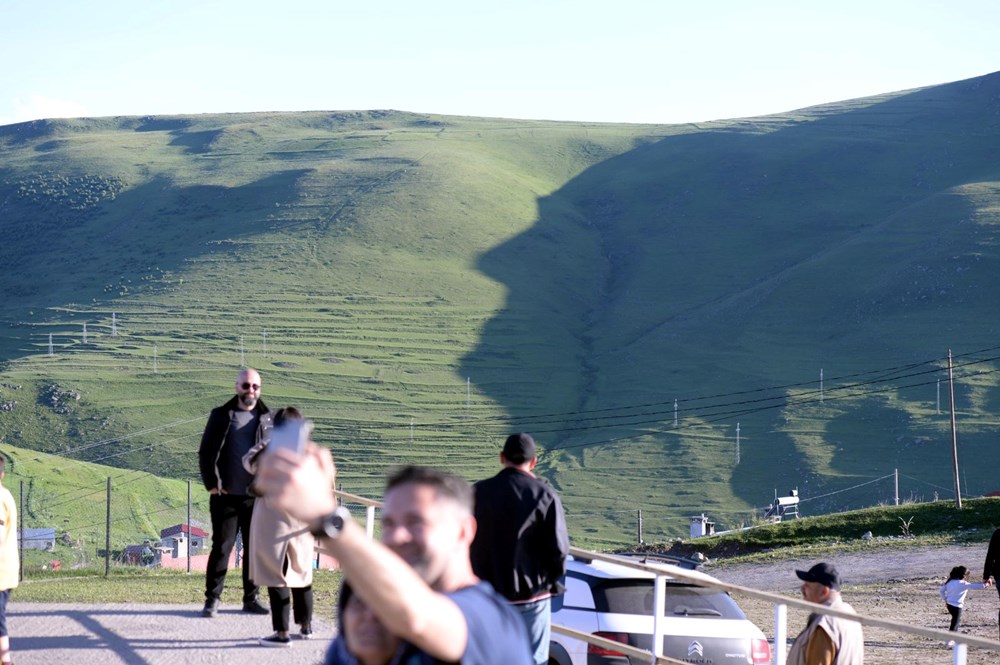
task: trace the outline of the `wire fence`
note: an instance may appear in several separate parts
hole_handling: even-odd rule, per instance
[[[204,570],[211,544],[211,522],[208,505],[208,495],[198,483],[187,482],[187,491],[178,491],[177,484],[163,485],[162,495],[157,497],[156,477],[144,472],[126,472],[86,482],[68,482],[59,489],[24,477],[9,485],[18,503],[18,528],[23,580],[51,577],[53,573],[81,570],[97,573],[123,567],[135,571],[164,569]],[[888,485],[888,493],[878,502],[882,505],[900,504],[898,477],[917,482],[916,478],[897,472],[823,494],[796,497],[795,504],[804,504],[836,494],[858,492],[873,484]],[[768,511],[778,504],[777,497],[773,506],[757,508],[731,515],[723,511],[707,510],[702,516],[707,525],[718,519],[738,530],[768,521]],[[636,542],[644,543],[644,522],[662,520],[661,510],[639,507],[619,511],[616,520],[636,535]],[[377,536],[376,502],[343,491],[337,493],[359,520],[368,523],[372,533]],[[230,566],[239,566],[242,555],[242,543],[238,541]],[[590,513],[572,513],[573,518],[584,518]],[[914,503],[912,498],[902,497],[902,503]],[[875,505],[862,500],[866,507]]]
[[[46,577],[56,573],[103,570],[107,573],[114,567],[153,568],[198,568],[207,557],[211,539],[207,495],[197,486],[198,501],[193,498],[190,481],[186,499],[173,496],[147,496],[130,486],[135,479],[122,474],[115,478],[109,476],[100,483],[67,485],[60,493],[45,489],[28,480],[20,480],[18,487],[11,487],[18,502],[18,533],[22,580]]]

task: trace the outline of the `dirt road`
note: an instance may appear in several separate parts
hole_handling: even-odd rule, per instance
[[[859,613],[881,617],[919,626],[947,630],[949,619],[938,591],[951,568],[963,564],[971,569],[970,580],[976,581],[981,573],[986,548],[984,544],[927,548],[875,549],[863,552],[813,558],[785,559],[771,563],[707,564],[704,570],[723,581],[800,598],[799,582],[794,570],[807,568],[819,561],[828,561],[836,565],[844,580],[843,596]],[[866,626],[866,663],[877,665],[927,665],[952,663],[952,652],[941,642]],[[996,640],[998,636],[998,598],[996,589],[969,592],[960,630],[968,634]],[[750,598],[736,598],[751,619],[770,637],[774,632],[774,605]],[[1000,662],[1000,652],[969,649],[968,665],[995,665]],[[788,607],[788,633],[791,638],[805,625],[806,612]]]

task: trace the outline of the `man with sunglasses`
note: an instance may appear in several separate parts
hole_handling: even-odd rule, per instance
[[[242,579],[243,583],[243,611],[255,614],[269,614],[269,609],[258,600],[259,589],[250,579],[248,567],[251,517],[253,512],[254,498],[249,488],[253,478],[243,467],[242,458],[256,443],[270,438],[273,423],[270,411],[260,399],[261,379],[257,371],[247,368],[238,373],[235,386],[236,395],[226,403],[211,410],[199,448],[199,464],[203,484],[210,494],[210,511],[212,526],[212,545],[206,569],[206,600],[201,616],[212,617],[217,615],[229,561],[239,531],[242,535],[243,549]]]

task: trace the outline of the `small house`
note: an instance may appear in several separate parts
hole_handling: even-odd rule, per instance
[[[23,550],[35,550],[50,551],[54,550],[56,537],[56,532],[55,528],[25,528],[23,531],[23,537],[19,530],[18,537],[19,542],[23,540]]]

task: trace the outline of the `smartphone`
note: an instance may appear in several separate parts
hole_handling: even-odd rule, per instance
[[[272,450],[282,449],[288,449],[300,455],[304,452],[305,446],[313,430],[313,423],[308,420],[286,420],[279,426],[273,427],[270,443],[268,447]]]

